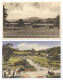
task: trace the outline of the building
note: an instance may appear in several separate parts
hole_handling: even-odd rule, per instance
[[[41,28],[39,27],[43,28],[47,28],[52,29],[54,26],[54,24],[50,23],[39,23],[41,24],[37,23],[33,23],[32,26],[34,28]]]
[[[31,26],[31,23],[29,22],[27,22],[23,24],[27,27]]]
[[[15,22],[6,22],[5,25],[7,27],[16,27],[17,25],[17,23]]]

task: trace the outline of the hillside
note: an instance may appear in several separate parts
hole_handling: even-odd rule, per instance
[[[24,22],[34,22],[38,20],[42,21],[43,19],[36,17],[32,17],[30,18],[24,19]]]

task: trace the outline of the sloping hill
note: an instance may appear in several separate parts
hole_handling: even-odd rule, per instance
[[[38,20],[41,20],[42,22],[43,19],[36,17],[30,17],[32,18],[24,19],[25,22],[34,22]]]

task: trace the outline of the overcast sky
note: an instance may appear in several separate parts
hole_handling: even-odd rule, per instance
[[[59,13],[60,15],[60,3],[58,2],[27,2],[15,3],[11,3],[7,2],[9,3],[4,3],[5,8],[9,10],[7,10],[8,15],[7,20],[16,20],[21,18],[22,19],[33,17],[46,18],[55,18]]]
[[[35,48],[33,49],[37,50],[41,50],[49,48],[54,47],[60,46],[60,41],[3,41],[3,44],[12,43],[15,49],[16,48],[17,48],[21,50],[27,50]]]

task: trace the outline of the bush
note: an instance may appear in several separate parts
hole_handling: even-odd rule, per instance
[[[20,73],[20,71],[24,71],[25,69],[26,68],[22,65],[18,68],[20,68],[19,71]]]
[[[14,66],[20,65],[21,63],[21,61],[16,61],[18,62],[14,62]]]

